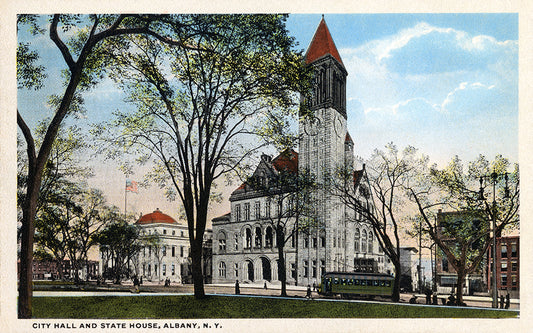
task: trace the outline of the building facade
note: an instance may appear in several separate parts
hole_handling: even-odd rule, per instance
[[[266,176],[288,170],[292,172],[312,174],[319,185],[309,196],[309,200],[314,203],[316,223],[312,228],[297,233],[285,247],[287,282],[293,284],[314,284],[326,271],[346,271],[387,272],[385,255],[380,248],[370,225],[358,214],[343,204],[341,199],[325,190],[323,185],[327,177],[338,168],[354,169],[354,144],[347,130],[346,93],[346,71],[326,24],[322,18],[306,54],[306,63],[314,69],[314,91],[310,97],[302,98],[302,102],[307,103],[314,116],[299,123],[299,153],[292,151],[284,152],[274,158],[263,155],[253,176]],[[213,220],[213,282],[256,281],[277,281],[279,272],[276,236],[270,222],[272,215],[280,213],[263,194],[247,184],[243,184],[230,196],[231,212]],[[354,171],[354,186],[360,184],[364,176],[364,170]]]
[[[497,289],[502,293],[510,293],[512,298],[519,298],[520,278],[520,257],[519,246],[520,236],[509,236],[507,237],[498,237],[496,240],[496,275]],[[489,262],[487,274],[487,285],[492,286],[492,248],[489,248]]]

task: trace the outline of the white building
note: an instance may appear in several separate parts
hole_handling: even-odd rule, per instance
[[[323,18],[306,53],[306,61],[315,71],[315,88],[311,99],[302,99],[314,113],[314,119],[299,123],[299,154],[293,151],[283,153],[273,159],[264,154],[253,176],[279,172],[284,168],[296,172],[308,171],[315,175],[317,183],[323,184],[327,175],[339,167],[354,169],[354,144],[347,131],[346,94],[346,79],[347,73]],[[386,272],[386,257],[379,247],[371,226],[352,210],[341,203],[341,199],[332,195],[322,187],[310,195],[316,207],[318,225],[306,233],[299,232],[285,248],[286,260],[287,282],[307,285],[319,280],[322,274],[328,271],[373,271]],[[213,282],[233,282],[237,279],[245,281],[278,281],[278,276],[276,239],[268,217],[277,213],[262,194],[244,183],[230,195],[231,213],[213,220]],[[359,186],[365,174],[364,170],[354,171],[354,185]]]

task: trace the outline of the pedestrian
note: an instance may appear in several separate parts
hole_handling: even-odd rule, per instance
[[[425,292],[426,298],[426,305],[430,305],[431,303],[431,299],[432,293],[430,289],[428,288],[427,287]]]
[[[313,291],[316,291],[316,285],[317,287],[316,283],[316,279],[313,283]]]
[[[265,280],[264,284],[264,288],[266,291],[267,288],[267,284]]]
[[[504,296],[502,295],[500,295],[500,309],[503,309],[504,307]]]
[[[238,295],[240,294],[240,291],[239,282],[240,281],[236,280],[235,287],[235,294]]]
[[[140,292],[139,287],[139,281],[136,275],[133,280],[134,289],[136,293],[139,293]]]
[[[510,305],[510,296],[508,292],[505,298],[505,309],[509,309]]]
[[[307,288],[306,297],[308,299],[312,298],[311,297],[311,288],[309,284],[308,284]]]
[[[451,306],[455,306],[455,297],[453,291],[448,298],[448,300],[447,305]]]
[[[436,292],[434,292],[432,296],[432,304],[434,305],[438,305],[438,297]]]

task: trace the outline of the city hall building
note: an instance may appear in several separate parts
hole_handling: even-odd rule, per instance
[[[358,188],[366,184],[364,167],[360,170],[354,169],[354,144],[347,130],[346,93],[346,81],[347,73],[323,17],[305,55],[306,63],[314,69],[314,91],[311,98],[304,101],[314,113],[314,120],[299,122],[299,153],[293,150],[285,151],[274,157],[263,155],[253,174],[254,178],[264,178],[282,171],[299,172],[308,171],[313,174],[318,184],[324,184],[326,177],[340,167],[353,170],[354,189],[359,193]],[[285,259],[288,284],[304,285],[318,283],[322,274],[328,271],[365,272],[379,272],[390,273],[388,261],[375,238],[371,225],[353,210],[343,204],[341,199],[320,187],[311,194],[311,199],[315,206],[317,224],[305,232],[299,232],[285,244]],[[264,194],[245,182],[232,193],[229,199],[231,203],[231,213],[212,219],[213,237],[213,283],[229,282],[279,282],[277,239],[271,221],[272,216],[278,213]]]

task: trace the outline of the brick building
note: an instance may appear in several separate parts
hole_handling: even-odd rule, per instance
[[[496,277],[497,289],[502,293],[510,292],[512,298],[519,298],[519,293],[520,281],[519,246],[520,236],[509,236],[507,237],[498,237],[496,240]],[[489,250],[489,264],[487,276],[487,285],[492,285],[492,246]]]

